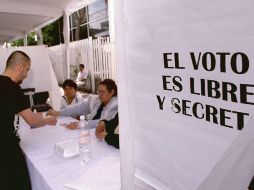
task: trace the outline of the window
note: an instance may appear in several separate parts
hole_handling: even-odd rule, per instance
[[[82,25],[80,28],[80,39],[84,39],[87,38],[88,34],[87,23],[86,25]]]
[[[88,6],[88,9],[89,21],[93,21],[100,18],[106,17],[108,15],[107,10],[107,5],[105,1],[106,0],[97,0],[97,1]]]
[[[89,36],[92,36],[94,38],[101,36],[108,36],[109,34],[109,24],[108,19],[107,17],[102,19],[89,23]]]
[[[71,15],[70,16],[70,41],[74,41],[82,39],[85,39],[91,36],[95,38],[99,36],[108,36],[109,34],[108,10],[108,7],[107,0],[96,0],[95,2],[79,10]]]

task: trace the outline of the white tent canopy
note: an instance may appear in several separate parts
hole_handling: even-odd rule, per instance
[[[63,15],[64,11],[68,13],[73,12],[86,5],[91,1],[87,0],[42,0],[44,1],[38,0],[0,0],[0,44],[11,41],[15,39],[21,38],[30,32],[48,24]]]

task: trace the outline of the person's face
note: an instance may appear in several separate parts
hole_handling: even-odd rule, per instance
[[[72,87],[68,86],[67,85],[64,89],[64,93],[67,98],[70,99],[75,97],[77,91]]]
[[[114,94],[114,90],[113,89],[110,93],[108,90],[105,85],[101,85],[101,83],[98,87],[98,92],[101,103],[105,104],[105,105],[110,101]]]
[[[80,71],[82,72],[84,68],[85,67],[79,66]]]
[[[18,82],[19,84],[23,82],[22,81],[26,78],[27,78],[27,76],[31,66],[31,64],[32,63],[28,62],[23,61],[23,62],[19,64],[18,69]]]

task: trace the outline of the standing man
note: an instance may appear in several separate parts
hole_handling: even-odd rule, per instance
[[[28,72],[30,69],[31,61],[28,55],[21,51],[15,51],[8,57],[5,70],[1,76],[0,74],[0,169],[0,185],[1,189],[12,190],[31,190],[31,186],[28,172],[25,160],[21,149],[19,145],[20,139],[17,134],[17,130],[14,126],[14,119],[16,114],[20,115],[29,125],[37,126],[50,125],[56,125],[56,117],[44,118],[43,119],[42,115],[33,113],[31,110],[29,105],[26,100],[21,88],[19,84],[27,77]]]

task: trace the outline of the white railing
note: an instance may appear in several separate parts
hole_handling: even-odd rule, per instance
[[[93,55],[94,75],[100,77],[103,81],[103,79],[110,78],[116,80],[116,69],[115,50],[115,45],[111,43],[110,42],[108,37],[106,38],[99,38],[95,40],[94,39],[92,43],[93,45]]]
[[[70,78],[75,80],[78,72],[78,64],[84,64],[86,71],[90,72],[92,81],[92,85],[95,86],[95,79],[99,79],[102,80],[107,78],[111,78],[117,82],[116,68],[115,49],[115,44],[111,43],[108,37],[100,37],[96,39],[91,38],[73,42],[71,42],[69,48],[70,70]],[[57,76],[66,76],[63,64],[63,60],[65,56],[64,51],[65,45],[60,45],[58,46],[50,47],[49,49],[51,61]],[[58,79],[58,82],[62,82],[62,79]]]

